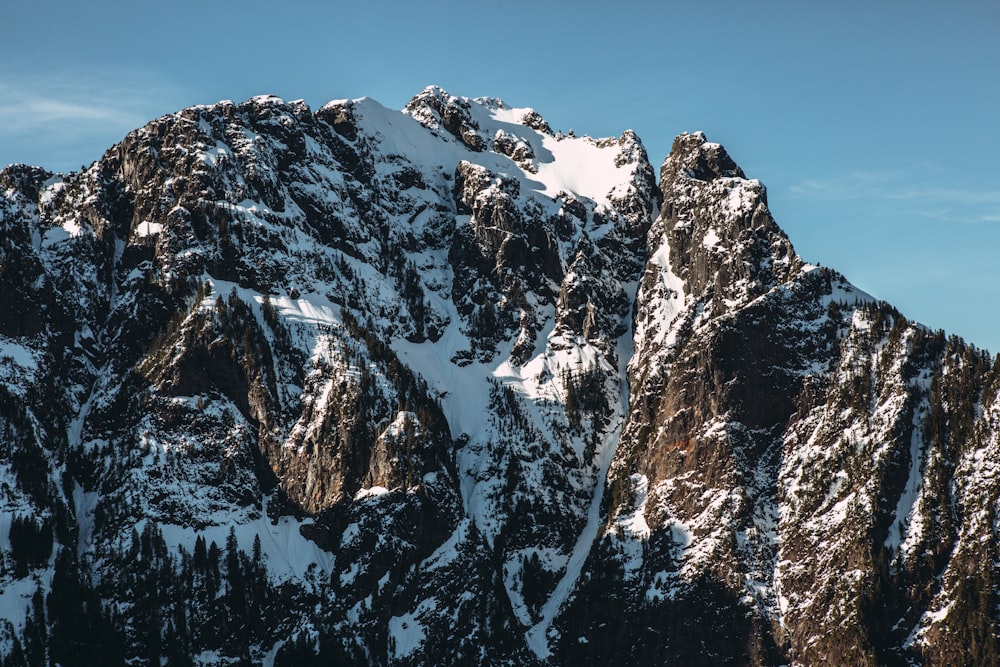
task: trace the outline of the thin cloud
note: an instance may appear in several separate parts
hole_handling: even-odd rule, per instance
[[[0,72],[0,162],[25,161],[61,169],[95,158],[106,148],[129,132],[161,114],[183,106],[184,96],[178,88],[152,78],[129,73],[106,73],[102,76],[56,74],[27,77],[12,77]]]
[[[6,88],[0,88],[0,93],[5,99],[0,104],[0,119],[5,125],[4,132],[23,131],[46,126],[52,123],[66,123],[103,126],[115,126],[141,121],[141,115],[96,101],[88,103],[76,102],[10,93]]]
[[[856,171],[840,178],[828,179],[811,179],[789,187],[789,197],[822,201],[870,201],[892,209],[895,213],[949,222],[976,223],[991,223],[1000,222],[1000,190],[979,190],[959,188],[917,187],[906,184],[907,179],[901,174]]]
[[[111,76],[96,80],[58,75],[53,77],[13,80],[0,78],[0,119],[19,129],[43,126],[55,122],[66,122],[85,125],[113,125],[132,124],[148,120],[147,110],[177,93],[171,87],[158,83],[151,83],[132,77]]]
[[[888,184],[895,180],[894,176],[889,174],[869,172],[853,172],[843,177],[832,179],[810,179],[794,185],[789,188],[789,195],[796,198],[832,200],[859,199],[865,199],[880,195],[884,193]]]

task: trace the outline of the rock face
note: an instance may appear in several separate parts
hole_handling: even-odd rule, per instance
[[[635,133],[600,140],[555,135],[540,114],[492,99],[461,99],[432,86],[395,113],[368,99],[332,102],[316,111],[272,97],[186,109],[136,130],[84,172],[58,175],[18,165],[0,171],[0,597],[0,654],[11,664],[503,664],[617,664],[646,658],[656,664],[985,664],[996,661],[999,368],[980,350],[909,321],[832,271],[804,263],[768,212],[765,189],[701,133],[679,135],[657,178]]]

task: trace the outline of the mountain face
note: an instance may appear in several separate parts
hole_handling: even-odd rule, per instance
[[[990,664],[997,658],[1000,461],[1000,364],[962,340],[926,329],[850,285],[840,274],[804,262],[768,212],[765,188],[701,133],[679,135],[657,176],[636,134],[598,140],[555,133],[538,113],[491,99],[461,99],[432,86],[397,113],[367,99],[331,102],[316,111],[272,97],[186,109],[137,129],[82,173],[56,174],[16,164],[0,172],[0,648],[6,664],[528,665],[593,664]]]

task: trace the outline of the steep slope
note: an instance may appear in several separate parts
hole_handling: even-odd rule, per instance
[[[626,657],[657,662],[894,664],[915,660],[928,664],[990,663],[996,649],[996,546],[993,407],[997,402],[998,369],[982,352],[908,321],[893,309],[856,290],[835,272],[803,263],[768,213],[764,188],[746,178],[721,147],[696,134],[679,136],[660,174],[665,204],[649,235],[650,258],[638,293],[635,354],[630,364],[630,415],[608,477],[612,495],[603,535],[586,568],[585,580],[559,621],[559,662],[618,664]]]
[[[663,663],[856,664],[989,662],[996,652],[996,480],[1000,371],[981,351],[910,322],[829,270],[804,263],[768,212],[765,189],[701,134],[680,135],[657,180],[636,134],[601,140],[555,134],[539,114],[492,99],[459,98],[431,86],[398,113],[367,99],[331,102],[316,111],[272,97],[186,109],[136,130],[82,173],[59,175],[17,165],[0,171],[0,286],[6,302],[0,313],[0,596],[2,653],[13,663],[326,664],[619,664],[627,658]]]
[[[3,275],[36,323],[13,317],[4,333],[11,359],[12,429],[34,432],[42,486],[36,505],[12,497],[20,516],[59,516],[56,563],[38,564],[33,577],[17,577],[20,603],[11,600],[8,637],[20,634],[36,586],[45,596],[53,572],[80,581],[102,599],[116,652],[129,656],[169,650],[209,663],[227,656],[274,660],[283,648],[337,637],[332,653],[367,663],[468,661],[485,649],[519,665],[529,659],[522,636],[566,568],[602,483],[624,414],[622,377],[629,355],[630,309],[658,192],[644,151],[633,133],[609,140],[556,136],[532,110],[507,108],[498,100],[467,100],[430,87],[400,114],[367,100],[329,103],[313,115],[304,105],[268,98],[190,109],[160,119],[130,135],[84,173],[62,177],[16,168],[5,170],[10,248]],[[46,369],[55,387],[29,375],[14,380],[17,366]],[[151,599],[143,581],[167,581]],[[63,623],[49,610],[54,645]],[[228,603],[221,616],[211,601],[221,595]],[[579,159],[593,167],[585,173],[572,168]],[[36,424],[55,424],[51,437]]]

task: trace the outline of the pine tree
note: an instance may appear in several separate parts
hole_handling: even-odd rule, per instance
[[[200,533],[196,538],[193,555],[193,567],[199,572],[204,570],[207,565],[208,561],[205,538]]]

